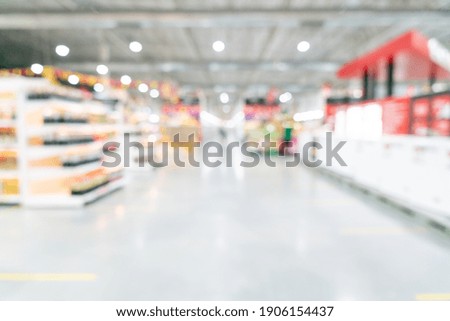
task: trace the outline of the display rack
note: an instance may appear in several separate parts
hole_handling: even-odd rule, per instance
[[[17,133],[18,124],[17,121],[17,105],[18,101],[17,88],[13,82],[2,80],[0,88],[0,205],[4,204],[11,205],[20,204],[20,188],[19,181],[20,167],[18,153],[19,147]]]
[[[16,151],[16,167],[0,171],[1,175],[13,177],[17,175],[16,193],[11,193],[12,187],[2,194],[1,203],[19,203],[29,207],[78,207],[89,203],[123,186],[123,168],[108,169],[101,166],[104,144],[113,141],[121,143],[123,139],[123,116],[121,103],[112,104],[96,100],[90,94],[74,89],[68,89],[52,85],[45,79],[26,79],[19,77],[12,78],[0,79],[1,88],[8,88],[9,96],[14,97],[15,117],[8,119],[2,119],[0,128],[7,128],[3,124],[11,123],[16,129],[16,138],[14,147]]]
[[[149,163],[147,157],[154,152],[154,147],[159,143],[161,136],[159,122],[159,116],[152,113],[150,109],[143,106],[131,106],[125,113],[125,119],[124,134],[129,136],[129,141],[143,145],[144,155],[140,155],[138,149],[133,148],[128,151],[130,154],[130,164],[125,168],[133,171],[138,170],[146,170],[154,168]]]

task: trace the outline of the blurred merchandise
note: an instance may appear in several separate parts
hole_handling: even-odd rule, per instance
[[[118,176],[116,184],[104,189],[98,189],[99,185],[104,185],[113,180],[109,174],[104,174],[101,165],[104,144],[111,141],[121,141],[122,119],[121,106],[118,100],[113,100],[113,103],[95,100],[93,95],[71,88],[63,88],[50,84],[44,79],[27,79],[18,77],[0,79],[0,86],[8,93],[17,93],[10,97],[23,97],[14,101],[16,119],[15,117],[11,126],[0,127],[0,178],[5,175],[12,176],[5,170],[14,170],[16,190],[8,181],[8,192],[16,191],[20,198],[10,199],[0,198],[0,203],[22,202],[27,207],[65,207],[82,206],[122,186],[121,175]],[[6,145],[10,149],[2,150],[1,145]],[[19,122],[23,126],[16,126]],[[10,150],[13,143],[14,150]],[[88,193],[95,189],[95,193]],[[80,194],[86,197],[79,198]]]
[[[0,170],[16,170],[18,165],[17,160],[17,151],[0,150]]]

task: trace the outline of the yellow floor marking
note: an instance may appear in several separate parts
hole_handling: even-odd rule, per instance
[[[425,301],[450,301],[450,293],[429,293],[427,294],[420,294],[416,295],[416,300]]]
[[[97,277],[95,274],[85,273],[0,273],[0,281],[61,281],[95,281]]]
[[[422,227],[408,228],[395,228],[397,227],[390,228],[386,228],[375,227],[371,228],[348,228],[340,230],[340,234],[347,235],[399,235],[413,233],[421,233],[426,232],[426,228]]]

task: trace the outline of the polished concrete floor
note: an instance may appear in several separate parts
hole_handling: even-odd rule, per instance
[[[329,180],[313,170],[302,168],[270,168],[263,165],[252,169],[234,168],[164,168],[130,175],[128,187],[81,210],[30,210],[0,207],[0,300],[292,300],[413,300],[417,298],[429,298],[450,293],[450,243],[446,237],[387,206]]]

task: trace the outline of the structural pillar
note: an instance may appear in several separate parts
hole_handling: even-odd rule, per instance
[[[394,63],[392,59],[389,59],[389,61],[387,67],[387,81],[386,96],[389,97],[393,96],[394,92],[395,81],[394,80]]]
[[[365,100],[369,99],[369,74],[367,69],[366,69],[363,74],[363,81],[362,79],[363,85],[363,92],[362,99]]]

